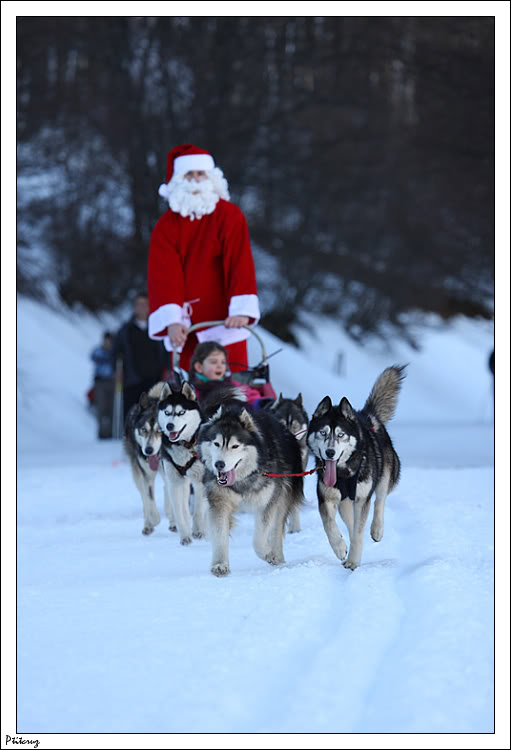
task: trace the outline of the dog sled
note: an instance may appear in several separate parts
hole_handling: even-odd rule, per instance
[[[275,352],[269,357],[263,340],[259,333],[250,326],[242,326],[249,331],[251,335],[257,339],[261,349],[261,360],[258,364],[235,373],[235,377],[241,384],[249,386],[259,391],[261,399],[276,400],[277,396],[270,380],[270,374],[268,360]],[[180,353],[175,351],[173,354],[173,378],[176,384],[182,384],[187,378],[187,373],[179,367]],[[192,333],[198,330],[215,326],[223,325],[225,321],[210,321],[193,324],[188,330],[188,333]]]

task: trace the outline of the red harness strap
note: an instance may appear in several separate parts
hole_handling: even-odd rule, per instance
[[[301,477],[312,474],[322,469],[324,467],[320,467],[304,472],[300,473],[284,474],[271,473],[263,472],[263,475],[272,478],[298,477]]]

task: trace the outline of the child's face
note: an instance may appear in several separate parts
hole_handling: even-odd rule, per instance
[[[211,353],[202,363],[198,362],[195,363],[195,370],[211,380],[221,380],[225,375],[227,368],[225,356],[223,352],[218,350]]]

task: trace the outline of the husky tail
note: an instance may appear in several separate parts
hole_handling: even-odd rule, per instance
[[[405,372],[406,365],[399,366],[394,365],[385,369],[377,379],[370,393],[363,410],[374,416],[384,424],[391,420],[394,415],[397,403],[397,399],[405,376]]]

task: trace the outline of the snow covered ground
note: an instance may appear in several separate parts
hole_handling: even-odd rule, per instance
[[[283,345],[285,351],[270,361],[274,388],[292,396],[302,390],[309,412],[326,393],[338,399],[345,394],[360,408],[377,374],[391,362],[411,363],[391,433],[403,463],[402,481],[387,502],[384,539],[376,545],[366,532],[362,566],[353,573],[344,569],[330,548],[317,511],[313,476],[306,479],[307,506],[302,514],[302,532],[285,538],[286,564],[274,569],[257,558],[251,547],[252,516],[242,514],[231,538],[231,576],[218,580],[209,573],[210,547],[205,539],[183,548],[163,520],[152,536],[143,537],[141,503],[118,442],[96,442],[94,418],[86,411],[84,395],[92,377],[88,354],[100,338],[101,324],[87,315],[60,315],[24,298],[19,299],[18,406],[18,733],[117,732],[491,733],[493,727],[493,431],[491,385],[486,365],[494,334],[488,324],[463,321],[424,333],[422,353],[398,345],[391,353],[375,346],[359,348],[334,326],[323,322],[313,336],[301,331],[304,350],[293,349],[264,333],[269,352]],[[258,357],[258,344],[250,343],[251,361]]]

